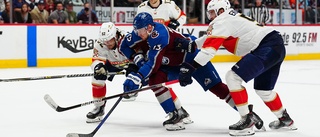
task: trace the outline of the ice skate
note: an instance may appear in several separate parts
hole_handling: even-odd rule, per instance
[[[229,126],[229,134],[232,136],[245,136],[254,135],[255,133],[254,129],[253,131],[253,125],[254,127],[255,123],[253,119],[253,115],[251,112],[246,115],[242,117],[241,118],[238,122],[234,124]]]
[[[251,104],[249,104],[248,108],[249,106],[249,113],[250,111],[253,115],[253,117],[252,117],[255,122],[255,126],[257,130],[258,129],[260,131],[266,131],[266,129],[265,129],[263,120],[254,112],[253,111],[253,105]]]
[[[298,129],[294,126],[294,122],[290,117],[286,110],[283,113],[282,117],[277,120],[270,123],[269,125],[270,129],[279,130],[296,130]]]
[[[86,122],[89,123],[93,123],[100,122],[103,118],[103,116],[105,113],[104,109],[106,104],[106,102],[105,100],[102,106],[95,106],[95,108],[86,115],[87,117],[87,118]]]
[[[190,116],[186,110],[182,107],[179,109],[178,108],[178,112],[181,117],[183,123],[185,124],[189,124],[193,123],[193,122],[190,117]]]
[[[123,100],[121,101],[126,102],[135,101],[137,96],[138,96],[138,93],[130,93],[132,94],[127,94],[123,96]]]
[[[178,114],[180,113],[175,109],[172,113],[171,111],[168,115],[169,117],[169,119],[163,122],[163,126],[167,129],[165,130],[172,131],[183,130],[185,129],[183,121],[181,117],[182,116]]]

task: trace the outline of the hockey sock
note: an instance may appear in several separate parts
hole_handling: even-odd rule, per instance
[[[104,84],[103,86],[99,86],[92,84],[92,91],[93,99],[96,100],[100,99],[104,97],[105,97],[106,93],[106,85]],[[103,102],[96,102],[95,104],[96,106],[100,106],[103,105]]]
[[[172,97],[172,99],[174,102],[176,109],[180,109],[181,107],[181,103],[179,99],[174,92],[172,88],[168,88]]]
[[[279,96],[275,91],[267,90],[256,90],[256,92],[264,102],[275,115],[279,118],[283,117],[282,116],[282,114],[285,109],[283,107],[281,100]]]
[[[169,89],[165,87],[159,87],[161,88],[156,88],[152,89],[155,94],[156,97],[158,101],[162,107],[164,109],[165,113],[173,112],[175,109],[175,105],[174,103]]]

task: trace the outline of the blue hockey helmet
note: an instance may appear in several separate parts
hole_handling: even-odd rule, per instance
[[[145,12],[140,12],[142,13],[137,14],[135,18],[134,17],[133,26],[135,30],[147,27],[150,23],[150,25],[154,25],[153,19],[151,15],[149,13]]]

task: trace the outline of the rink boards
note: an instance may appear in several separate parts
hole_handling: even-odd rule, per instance
[[[0,68],[13,68],[36,67],[49,67],[72,66],[89,66],[91,62],[92,50],[94,43],[98,39],[99,25],[21,25],[0,25],[0,41],[1,45],[0,56]],[[320,26],[307,25],[309,26],[273,26],[278,30],[279,30],[284,40],[287,52],[286,60],[301,60],[320,59],[320,44],[318,40],[319,38],[318,32],[320,32]],[[199,37],[206,33],[207,25],[186,25],[177,30],[180,32],[191,34]],[[211,61],[218,62],[233,62],[238,60],[239,58],[229,53],[224,49],[220,49],[215,57]],[[120,29],[128,32],[132,30],[132,26],[130,25],[116,24]]]

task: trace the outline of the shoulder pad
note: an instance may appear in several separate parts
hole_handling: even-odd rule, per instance
[[[143,3],[142,3],[137,7],[140,8],[141,8],[147,5],[144,1]]]

